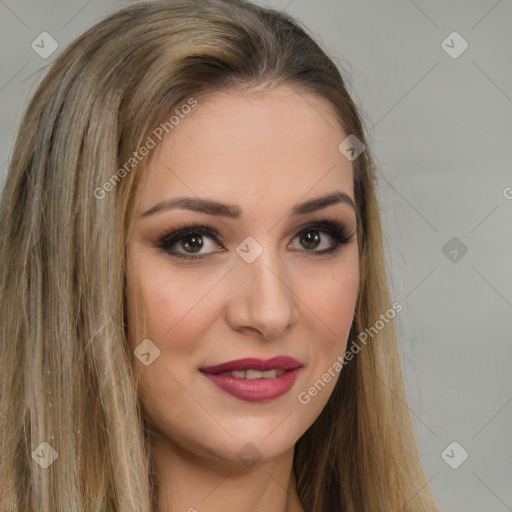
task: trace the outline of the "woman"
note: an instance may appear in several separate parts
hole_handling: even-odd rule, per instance
[[[1,202],[1,281],[1,511],[200,511],[239,510],[287,512],[437,511],[422,471],[408,415],[392,319],[402,306],[389,298],[384,267],[375,173],[358,112],[335,65],[295,22],[283,14],[239,0],[150,1],[121,10],[86,32],[60,55],[37,90],[21,124]]]

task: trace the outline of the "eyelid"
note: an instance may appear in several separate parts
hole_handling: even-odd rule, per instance
[[[171,231],[167,230],[156,236],[157,241],[157,245],[164,244],[169,240],[178,241],[183,237],[189,234],[195,233],[202,234],[215,238],[218,241],[223,241],[222,237],[215,229],[204,223],[197,222],[185,223]]]
[[[176,252],[170,252],[170,247],[176,245],[180,240],[188,235],[197,234],[209,237],[220,245],[224,244],[222,237],[217,230],[204,223],[198,222],[184,222],[181,227],[175,229],[170,232],[166,231],[157,237],[157,241],[155,246],[160,248],[172,256],[182,259],[195,260],[206,258],[220,251],[214,251],[203,254],[199,254]],[[335,217],[328,216],[320,219],[311,221],[302,225],[295,230],[292,240],[304,232],[311,230],[316,230],[329,236],[334,242],[332,247],[319,251],[303,249],[298,251],[302,253],[320,256],[329,254],[338,250],[344,245],[352,241],[355,234],[355,230],[351,230],[347,227],[346,223]]]

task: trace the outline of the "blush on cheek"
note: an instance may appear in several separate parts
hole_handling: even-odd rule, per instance
[[[347,334],[352,323],[355,310],[355,306],[357,298],[357,282],[353,280],[330,281],[330,282],[318,287],[318,292],[308,293],[307,297],[304,301],[310,311],[318,320],[320,332],[324,332],[327,338],[333,336],[338,340],[340,335]]]
[[[219,314],[214,304],[220,300],[212,294],[201,299],[204,294],[189,293],[178,290],[162,289],[152,295],[151,290],[145,290],[145,309],[147,336],[157,344],[161,350],[177,351],[184,350],[191,353],[197,346],[198,340],[207,339],[208,333]]]

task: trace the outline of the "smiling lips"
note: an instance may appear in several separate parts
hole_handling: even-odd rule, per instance
[[[200,370],[208,379],[225,392],[235,397],[246,401],[255,402],[270,401],[286,393],[293,385],[302,366],[302,362],[287,356],[278,356],[267,360],[248,358],[231,361],[217,365],[203,368]]]

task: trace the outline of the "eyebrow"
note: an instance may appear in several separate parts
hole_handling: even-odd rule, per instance
[[[184,196],[162,201],[143,213],[141,217],[146,217],[164,210],[168,210],[177,208],[190,210],[210,215],[221,216],[232,218],[237,218],[241,217],[242,211],[239,206],[232,204],[228,204],[209,199],[205,199],[196,197],[188,197]],[[336,192],[297,204],[291,209],[290,215],[297,215],[309,213],[318,210],[323,209],[335,204],[346,204],[356,210],[356,205],[350,196],[343,192],[337,191]]]

